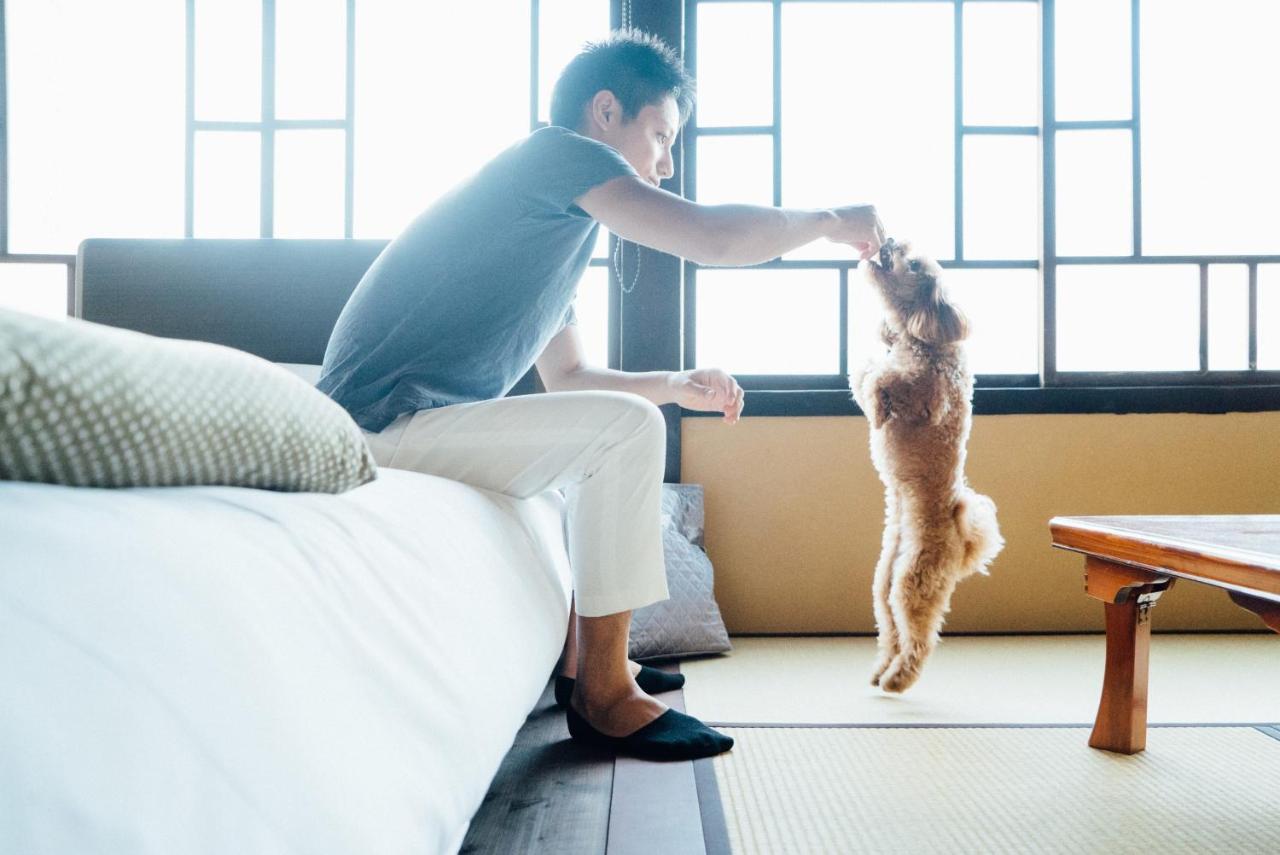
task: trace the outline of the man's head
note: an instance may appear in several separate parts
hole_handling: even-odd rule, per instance
[[[655,184],[672,174],[671,149],[678,131],[692,111],[695,94],[694,84],[675,52],[656,37],[634,30],[617,30],[602,42],[591,43],[567,65],[553,89],[550,122],[606,143],[618,150],[641,177]]]

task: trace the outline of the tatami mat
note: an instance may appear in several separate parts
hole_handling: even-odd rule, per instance
[[[927,664],[919,682],[902,695],[889,695],[868,684],[876,653],[874,638],[773,637],[733,639],[734,650],[726,656],[684,661],[681,667],[686,676],[685,701],[689,712],[707,721],[731,723],[1035,723],[1092,724],[1100,694],[1105,660],[1105,638],[1101,636],[946,636]],[[1273,634],[1154,634],[1150,645],[1149,720],[1154,723],[1280,723],[1280,636]]]
[[[1086,730],[1079,728],[802,728],[727,728],[737,741],[733,750],[713,761],[732,851],[738,855],[797,853],[1109,853],[1272,853],[1280,851],[1280,816],[1274,799],[1280,790],[1280,740],[1258,729],[1228,727],[1152,728],[1146,752],[1128,757],[1085,747]]]

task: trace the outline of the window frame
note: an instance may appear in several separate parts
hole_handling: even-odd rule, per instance
[[[835,3],[951,3],[955,13],[955,199],[956,258],[941,261],[943,268],[1031,268],[1040,270],[1040,370],[1038,374],[977,376],[974,404],[976,413],[1205,412],[1280,410],[1280,370],[1257,370],[1258,265],[1280,263],[1280,254],[1151,256],[1142,254],[1141,205],[1140,0],[1131,0],[1131,116],[1129,120],[1057,121],[1054,117],[1054,0],[824,0]],[[1056,271],[1061,265],[1197,264],[1200,272],[1200,370],[1177,372],[1060,372],[1056,363]],[[636,291],[621,294],[616,264],[617,238],[609,235],[610,258],[593,258],[590,265],[609,268],[609,367],[629,370],[693,368],[696,349],[696,292],[698,264],[624,244],[620,265]],[[1055,209],[1055,142],[1057,130],[1129,129],[1132,141],[1133,253],[1127,256],[1064,257],[1056,256]],[[963,138],[989,134],[1037,135],[1041,143],[1041,254],[1039,260],[971,261],[963,258]],[[1034,3],[1040,11],[1042,107],[1039,127],[963,125],[963,8],[966,3]],[[352,237],[354,114],[354,0],[347,0],[347,117],[315,121],[274,119],[274,0],[263,0],[263,116],[259,122],[196,121],[194,114],[194,0],[187,0],[187,125],[185,235],[192,236],[195,131],[254,130],[264,134],[260,231],[264,238],[272,234],[273,138],[276,129],[339,128],[346,132],[345,238]],[[696,77],[697,10],[700,5],[727,2],[768,4],[773,10],[773,124],[757,128],[699,129],[696,109],[675,150],[676,173],[667,188],[696,198],[696,140],[702,135],[766,131],[773,136],[774,205],[781,203],[781,29],[783,5],[803,0],[651,0],[633,9],[629,0],[600,0],[610,4],[610,22],[616,27],[628,21],[681,47],[690,72]],[[852,415],[860,413],[847,390],[847,287],[853,261],[802,261],[777,259],[758,268],[820,267],[839,271],[841,304],[840,373],[828,375],[743,375],[737,379],[750,392],[745,415]],[[1212,264],[1243,264],[1248,270],[1249,329],[1248,370],[1208,371],[1208,268]],[[6,20],[0,0],[0,225],[0,264],[61,264],[67,268],[67,314],[74,314],[75,255],[9,253]],[[530,0],[530,130],[538,127],[539,0]]]
[[[1055,117],[1054,0],[825,0],[831,3],[948,3],[953,8],[954,70],[954,198],[955,258],[939,261],[944,269],[1039,269],[1040,363],[1038,374],[977,375],[974,402],[975,413],[1206,412],[1280,410],[1280,370],[1257,369],[1257,266],[1280,261],[1280,255],[1219,255],[1151,256],[1142,253],[1141,188],[1140,0],[1130,0],[1131,115],[1128,120],[1058,121]],[[1197,265],[1200,271],[1199,318],[1199,371],[1060,371],[1057,366],[1056,278],[1061,265]],[[1133,252],[1126,256],[1057,256],[1056,251],[1056,136],[1058,131],[1127,129],[1131,135]],[[964,258],[964,139],[989,135],[1032,135],[1040,139],[1040,186],[1041,246],[1038,260],[970,260]],[[964,6],[979,3],[1033,3],[1040,13],[1041,111],[1039,126],[969,125],[964,122]],[[777,259],[757,267],[765,269],[833,268],[840,274],[840,373],[831,375],[748,375],[737,378],[748,394],[747,415],[843,415],[860,413],[847,391],[848,277],[857,261],[806,261]],[[697,23],[699,6],[729,3],[770,5],[773,16],[773,120],[772,125],[700,128],[696,106],[685,132],[689,197],[696,201],[697,140],[702,136],[773,135],[773,205],[781,206],[783,126],[781,90],[783,5],[803,0],[686,0],[684,59],[693,76],[697,76]],[[1249,327],[1248,370],[1208,370],[1208,273],[1210,264],[1244,264],[1248,271]],[[698,264],[685,261],[683,291],[684,368],[696,365],[696,304]]]

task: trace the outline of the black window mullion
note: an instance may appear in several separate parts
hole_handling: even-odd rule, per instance
[[[1208,356],[1209,286],[1209,269],[1208,264],[1202,262],[1199,266],[1199,365],[1201,373],[1209,371]]]
[[[1139,0],[1131,0],[1131,90],[1132,202],[1133,236],[1133,252],[1136,257],[1142,257],[1142,218],[1140,116],[1140,67]]]
[[[354,212],[354,143],[355,129],[354,122],[355,100],[355,0],[346,0],[346,38],[345,115],[344,128],[345,132],[344,177],[344,238],[349,239],[353,238]]]
[[[954,134],[953,138],[954,182],[953,193],[954,243],[953,257],[958,260],[963,259],[963,157],[964,135],[963,110],[963,9],[962,0],[954,0],[953,9],[953,60],[954,64],[953,105],[953,118]]]
[[[194,104],[195,92],[194,88],[195,68],[195,0],[186,0],[186,65],[185,144],[184,237],[189,238],[193,237],[194,206],[194,147],[195,127]]]
[[[683,303],[682,273],[686,262],[669,254],[628,243],[623,250],[631,263],[622,269],[629,291],[620,298],[620,369],[629,371],[680,370],[682,358],[680,326]],[[683,55],[685,46],[683,0],[648,0],[629,4],[631,23],[635,28],[654,35]],[[680,408],[673,404],[662,407],[667,424],[667,453],[665,481],[678,482],[680,477]],[[666,184],[672,192],[683,196],[687,186],[684,181],[683,146],[676,145],[672,152],[674,172]],[[620,24],[623,9],[620,0],[611,0],[611,18],[615,25]],[[633,265],[639,265],[638,276]]]
[[[1055,28],[1054,24],[1055,0],[1043,0],[1040,6],[1041,13],[1042,135],[1042,231],[1041,238],[1042,286],[1040,290],[1040,373],[1042,386],[1054,386],[1058,380],[1056,361],[1056,189],[1055,156],[1057,127],[1055,105],[1054,61],[1055,53]]]
[[[685,259],[683,269],[685,285],[681,319],[683,347],[681,369],[687,369],[696,366],[697,313],[696,308],[697,284],[697,265]],[[697,139],[704,132],[698,125],[698,99],[695,99],[687,125],[692,133],[686,133],[682,142],[685,197],[697,201]],[[698,73],[697,26],[698,3],[694,0],[686,0],[684,8],[685,45],[683,55],[686,70],[696,81]]]
[[[539,113],[540,33],[540,0],[530,0],[530,131],[537,130],[539,123]]]
[[[1255,372],[1258,368],[1257,359],[1258,331],[1258,266],[1256,261],[1248,264],[1248,369]]]
[[[9,253],[8,232],[8,172],[7,121],[7,46],[5,23],[6,18],[3,1],[0,0],[0,257]]]
[[[839,374],[847,376],[849,372],[848,359],[849,341],[848,318],[848,267],[842,267],[839,271]]]
[[[772,42],[773,90],[773,204],[778,207],[782,206],[782,54],[782,33],[781,0],[773,0],[773,38]]]
[[[275,0],[262,0],[262,71],[261,114],[262,128],[261,132],[260,189],[260,237],[269,238],[273,236],[274,226],[274,148],[276,124],[275,107]]]

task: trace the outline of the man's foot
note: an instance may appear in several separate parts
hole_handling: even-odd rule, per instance
[[[571,702],[566,711],[566,719],[572,739],[626,755],[653,760],[689,760],[713,756],[728,750],[734,745],[733,739],[708,727],[697,719],[670,708],[634,730],[613,726],[623,718],[650,714],[634,705],[634,701],[624,701],[607,710],[593,722]],[[628,710],[620,709],[625,706],[636,707]]]
[[[658,669],[629,662],[633,678],[641,690],[650,695],[678,689],[684,685],[686,677],[682,674],[672,674]],[[559,673],[555,679],[554,694],[557,705],[562,709],[567,709],[576,681],[571,677]]]

